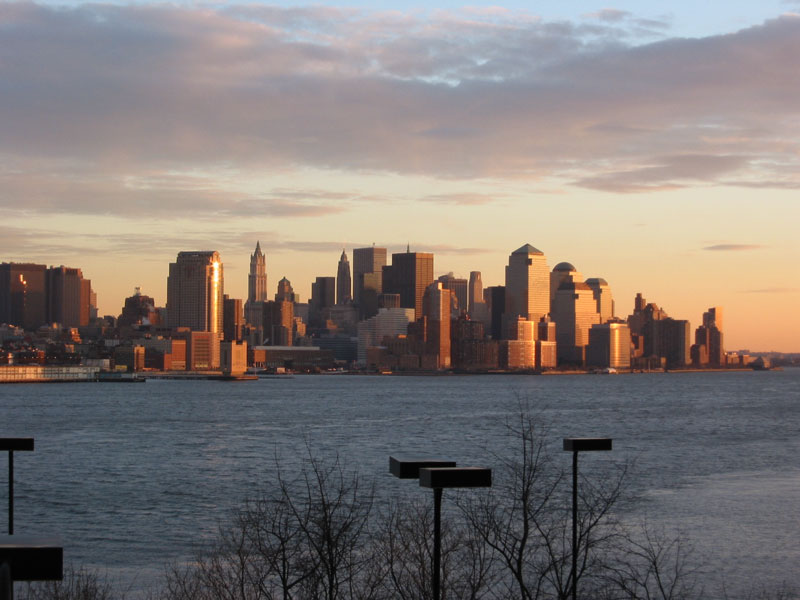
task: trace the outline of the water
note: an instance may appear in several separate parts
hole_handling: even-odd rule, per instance
[[[387,474],[388,455],[440,457],[491,467],[491,452],[506,453],[502,423],[526,402],[548,425],[554,446],[564,437],[614,437],[614,452],[581,456],[582,473],[610,461],[635,461],[632,489],[643,496],[638,510],[659,526],[688,534],[711,572],[734,594],[758,582],[770,587],[785,581],[800,588],[800,576],[793,573],[800,560],[800,435],[800,369],[781,372],[762,372],[541,377],[497,376],[403,377],[310,376],[239,383],[153,380],[143,384],[41,384],[0,386],[0,436],[34,436],[36,452],[15,454],[16,533],[61,534],[67,561],[100,569],[124,588],[139,591],[159,580],[166,562],[186,560],[241,501],[274,481],[277,460],[290,472],[310,450],[319,456],[339,455],[344,463],[375,479],[380,492],[396,493],[404,485]]]

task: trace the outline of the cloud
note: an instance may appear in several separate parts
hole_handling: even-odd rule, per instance
[[[717,244],[715,245],[707,246],[703,248],[703,250],[714,251],[743,251],[758,250],[766,247],[761,245],[745,244]]]
[[[448,194],[439,194],[426,196],[420,199],[424,202],[461,205],[462,206],[466,205],[473,206],[489,204],[493,203],[497,200],[498,196],[494,195],[477,193],[450,193]]]
[[[525,13],[503,10],[425,13],[385,13],[323,7],[286,8],[251,5],[202,6],[88,4],[57,8],[29,3],[1,3],[0,8],[0,157],[13,157],[14,168],[1,170],[2,207],[44,212],[56,210],[103,214],[181,213],[240,215],[253,210],[272,216],[326,215],[344,208],[340,198],[297,200],[243,193],[234,178],[213,180],[218,173],[249,179],[273,172],[307,168],[351,172],[425,175],[443,179],[544,178],[617,193],[644,192],[712,184],[755,186],[794,181],[786,175],[800,167],[800,117],[796,99],[800,94],[800,18],[787,16],[730,34],[697,39],[665,39],[667,19],[648,22],[621,11],[604,10],[584,22],[544,21]],[[200,171],[209,177],[174,177],[142,189],[120,183]]]
[[[747,164],[749,157],[726,155],[719,156],[691,154],[656,158],[652,159],[653,165],[634,168],[630,170],[607,173],[577,180],[574,184],[592,189],[622,193],[640,192],[681,188],[694,182],[712,181],[721,174],[736,171]]]
[[[623,21],[632,16],[630,12],[620,10],[611,8],[605,8],[593,13],[586,14],[585,17],[607,22],[616,23]]]
[[[774,288],[765,288],[757,289],[741,290],[740,294],[741,293],[752,294],[788,294],[797,293],[800,289],[800,288],[796,288],[788,287],[786,288],[776,287]]]
[[[25,213],[100,215],[135,218],[158,217],[190,217],[196,220],[214,220],[231,217],[321,217],[346,211],[352,203],[374,200],[359,193],[353,193],[301,188],[293,189],[277,188],[258,193],[241,191],[236,184],[228,182],[229,176],[224,175],[217,179],[210,175],[184,175],[172,173],[144,172],[136,176],[108,173],[95,173],[78,167],[70,169],[67,165],[57,171],[41,172],[31,166],[28,171],[0,172],[0,184],[3,200],[1,210]]]

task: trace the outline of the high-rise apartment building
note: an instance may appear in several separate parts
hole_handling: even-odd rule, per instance
[[[404,253],[392,253],[392,265],[383,267],[383,292],[387,294],[400,294],[400,306],[404,308],[414,308],[416,318],[421,318],[422,312],[423,296],[428,285],[433,282],[434,260],[434,255],[430,253],[411,252],[408,250]]]
[[[529,244],[525,244],[510,255],[508,264],[505,270],[505,319],[507,327],[514,328],[519,317],[536,322],[550,312],[550,299],[549,295],[550,275],[544,253]]]
[[[352,299],[351,284],[351,275],[349,262],[345,250],[343,250],[338,263],[337,274],[337,289],[336,304],[341,305],[347,303]]]
[[[170,264],[167,286],[167,318],[169,327],[187,327],[194,331],[207,331],[221,335],[223,331],[223,266],[217,251],[189,251],[178,253],[176,262]]]

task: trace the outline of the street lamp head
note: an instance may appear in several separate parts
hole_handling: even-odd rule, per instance
[[[0,564],[9,564],[12,581],[38,581],[59,580],[63,579],[63,549],[60,539],[52,537],[17,536],[11,535],[7,536],[0,536]]]
[[[563,450],[573,452],[600,451],[608,451],[612,450],[612,438],[563,438]]]
[[[0,438],[0,451],[34,451],[34,438]]]
[[[491,487],[492,483],[491,478],[491,469],[487,468],[473,467],[450,467],[448,468],[424,468],[420,470],[419,480],[421,487],[434,488],[458,488]]]
[[[420,469],[428,468],[449,467],[456,467],[456,462],[452,461],[434,460],[402,461],[390,456],[389,461],[389,466],[391,474],[400,479],[418,479],[420,475]]]

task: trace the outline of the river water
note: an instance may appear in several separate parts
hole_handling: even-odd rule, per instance
[[[774,588],[783,582],[800,589],[800,452],[800,368],[777,372],[692,373],[603,376],[464,376],[420,377],[310,376],[242,382],[151,380],[144,384],[33,384],[0,386],[0,437],[35,437],[35,452],[15,454],[15,529],[17,534],[58,534],[63,538],[66,562],[96,568],[133,595],[158,582],[166,562],[187,560],[241,502],[275,480],[276,460],[290,472],[310,450],[319,457],[339,456],[344,464],[375,480],[379,493],[393,494],[405,484],[388,475],[388,455],[445,458],[491,468],[491,453],[505,453],[504,422],[525,404],[546,425],[554,448],[566,437],[613,437],[614,452],[581,456],[582,474],[608,462],[634,462],[631,488],[642,496],[636,510],[660,527],[689,536],[706,567],[709,591],[724,582],[730,597],[739,597],[755,586]],[[3,484],[0,497],[4,506],[7,492]]]

